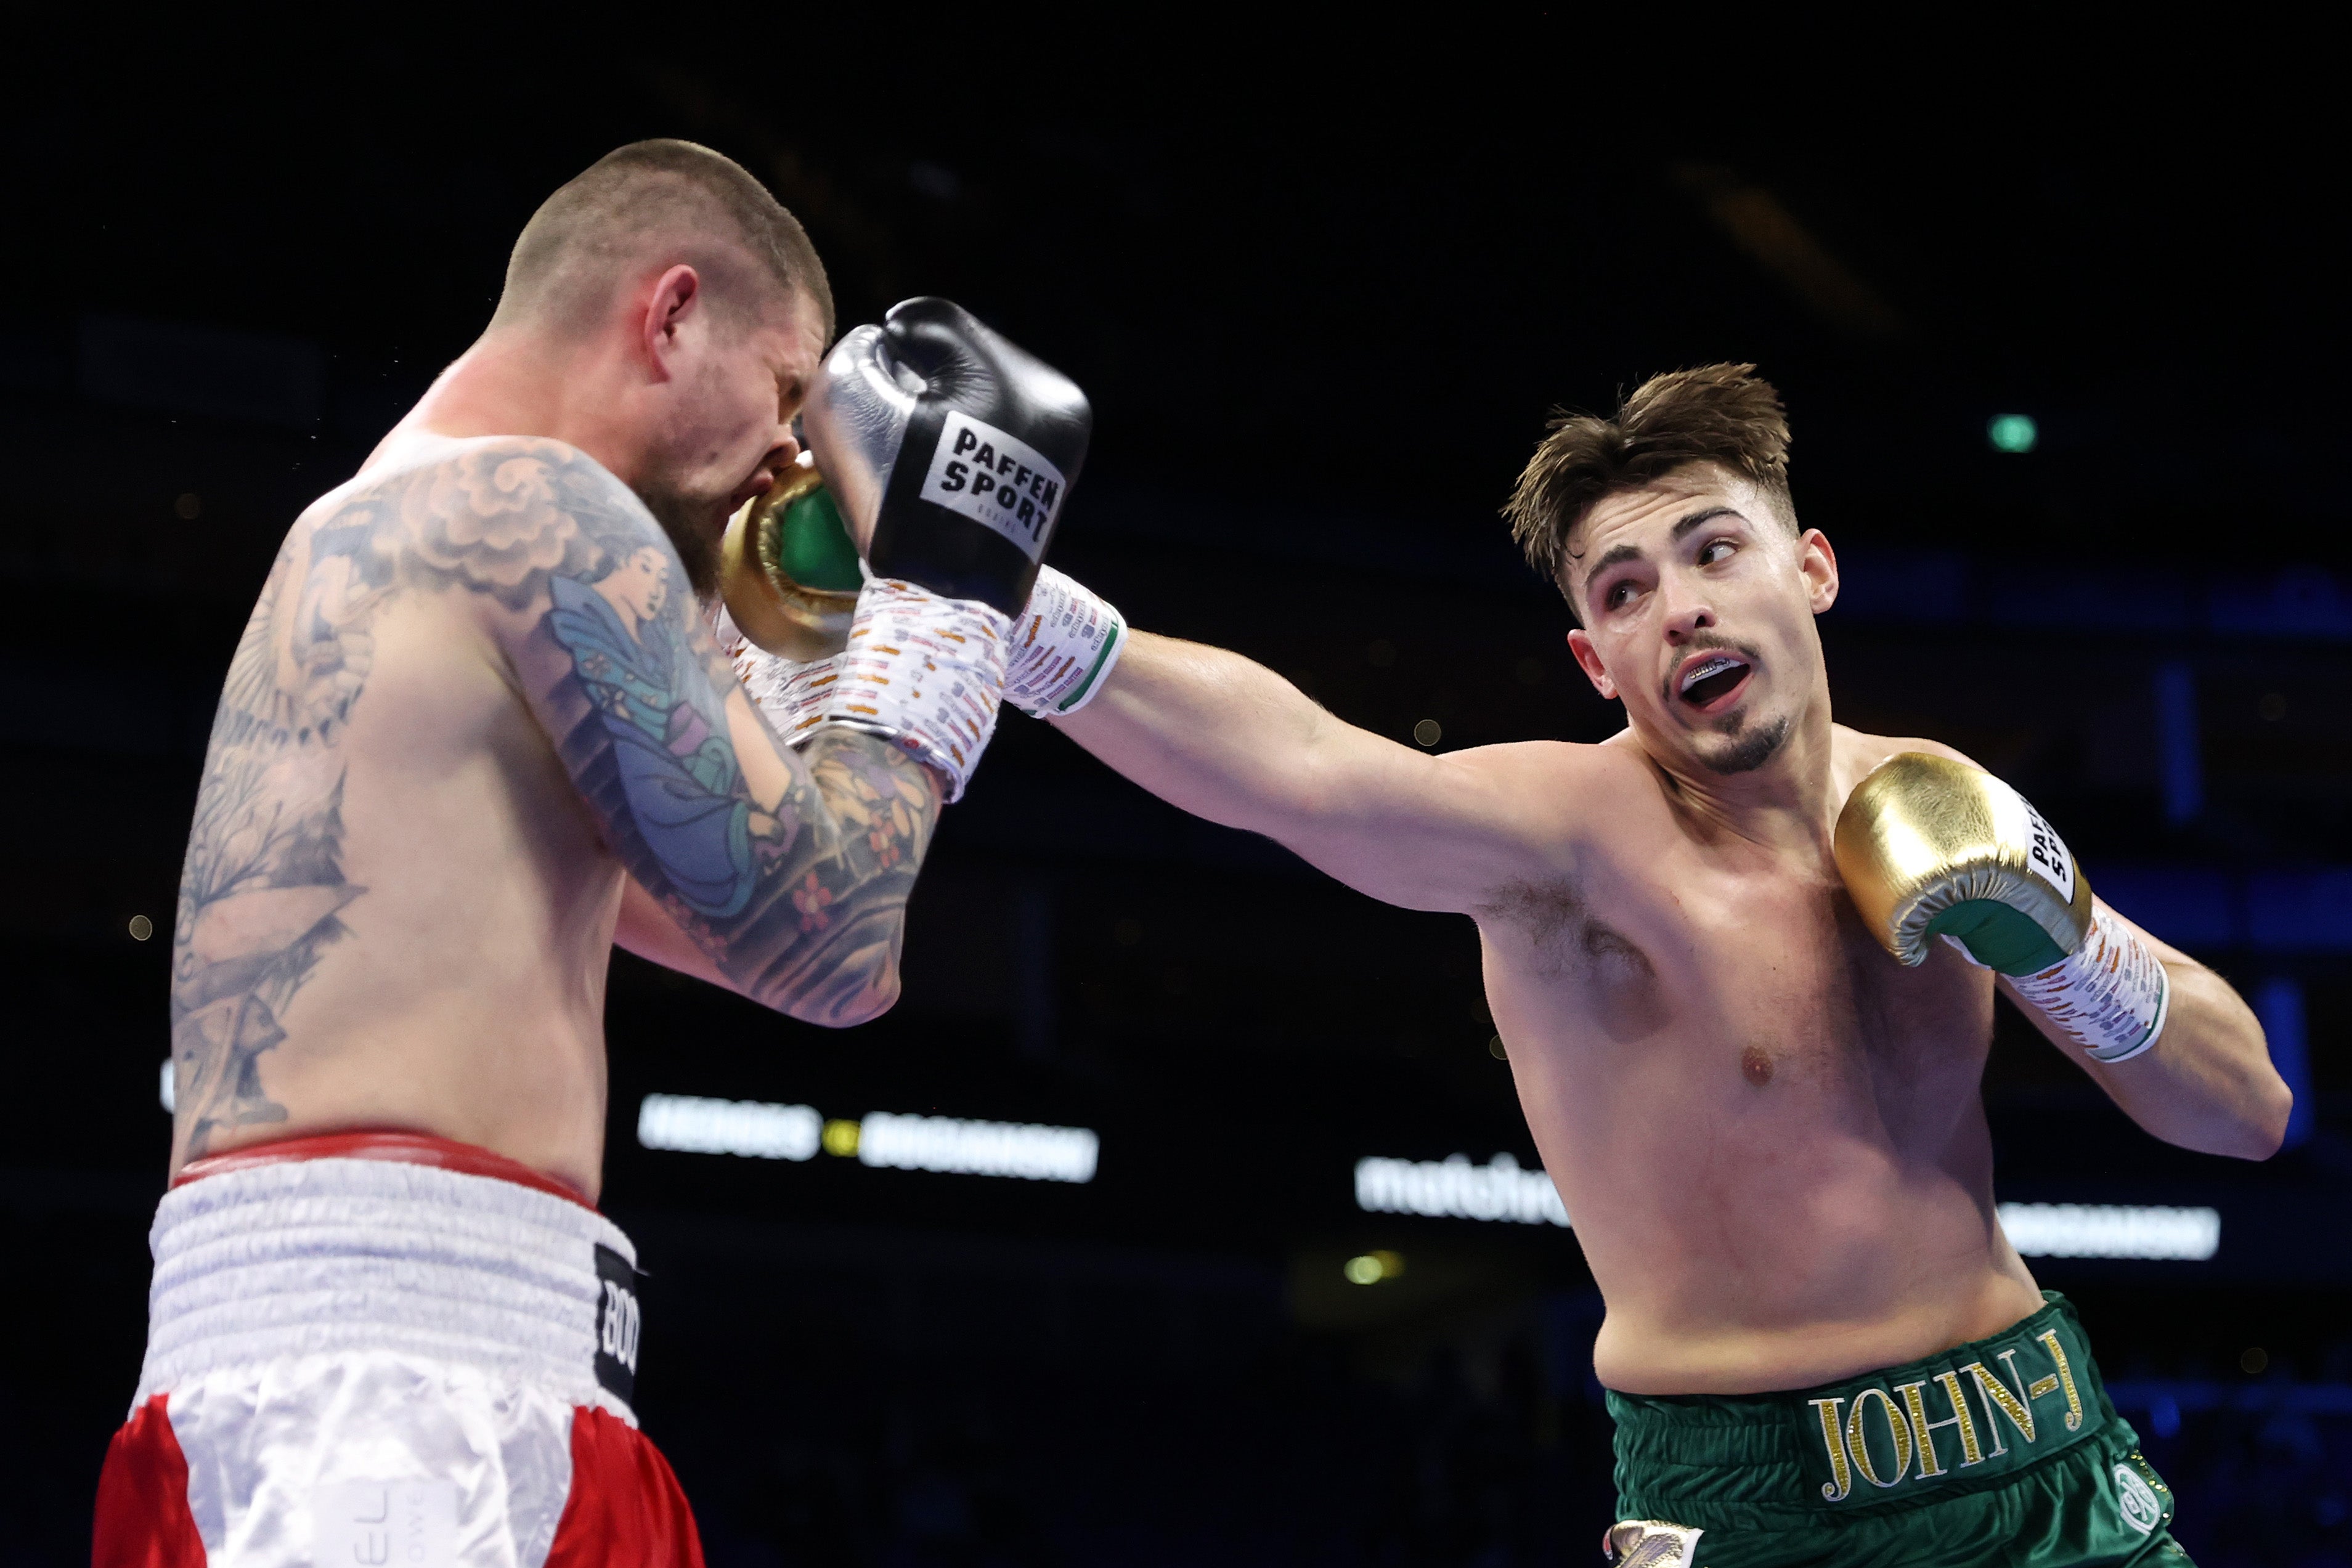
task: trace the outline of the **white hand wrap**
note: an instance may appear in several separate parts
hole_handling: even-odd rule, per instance
[[[743,637],[722,603],[710,612],[710,629],[749,695],[786,744],[803,744],[821,727],[837,726],[887,737],[948,777],[950,802],[960,799],[993,731],[1007,660],[1008,617],[981,602],[946,599],[899,580],[869,578],[861,594],[845,650],[826,659],[800,663],[765,652]]]
[[[2020,997],[2048,1017],[2094,1060],[2106,1063],[2125,1061],[2154,1047],[2168,1014],[2169,986],[2168,971],[2156,955],[2102,904],[2083,945],[2063,962],[2042,972],[2011,981]]]
[[[837,679],[839,655],[809,662],[793,661],[764,651],[741,635],[722,601],[712,608],[709,618],[711,629],[722,654],[730,660],[749,697],[760,708],[777,735],[788,744],[799,743],[822,719],[824,691]]]
[[[869,579],[860,597],[845,650],[833,660],[834,671],[803,681],[796,674],[785,681],[786,700],[812,704],[815,711],[799,736],[834,726],[881,736],[939,770],[949,781],[948,801],[960,799],[993,730],[1005,679],[1010,618],[982,602],[947,599],[897,580]]]
[[[1103,688],[1124,647],[1129,629],[1117,609],[1075,580],[1050,567],[1043,567],[1025,607],[1013,623],[1010,661],[1004,685],[1003,698],[1034,717],[1076,713]]]

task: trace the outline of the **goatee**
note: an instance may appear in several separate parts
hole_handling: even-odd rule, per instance
[[[1768,721],[1745,737],[1734,741],[1727,751],[1710,758],[1702,758],[1702,764],[1718,775],[1734,775],[1754,770],[1766,763],[1785,743],[1790,729],[1790,720],[1784,716]]]

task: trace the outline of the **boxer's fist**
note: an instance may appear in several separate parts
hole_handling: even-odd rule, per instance
[[[2089,883],[2053,831],[2015,790],[1986,772],[1943,758],[1912,751],[1889,758],[1859,784],[1838,817],[1833,852],[1843,881],[1864,921],[1890,953],[1908,966],[1922,962],[1932,936],[1946,935],[1961,944],[1979,963],[2014,977],[2033,975],[2057,965],[2082,946],[2095,919]]]
[[[1077,477],[1090,436],[1091,411],[1078,386],[946,300],[923,297],[895,306],[882,324],[852,329],[829,355],[802,421],[809,444],[835,495],[851,534],[876,575],[904,580],[947,597],[982,601],[1011,616],[1021,612],[1070,487]]]

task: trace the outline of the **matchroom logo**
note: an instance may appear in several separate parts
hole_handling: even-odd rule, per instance
[[[1417,1215],[1567,1227],[1571,1223],[1554,1185],[1543,1168],[1522,1169],[1512,1154],[1497,1153],[1487,1166],[1474,1166],[1466,1155],[1456,1154],[1439,1163],[1370,1156],[1359,1160],[1354,1172],[1357,1204],[1364,1212]]]

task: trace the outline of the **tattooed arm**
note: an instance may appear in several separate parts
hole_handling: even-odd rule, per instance
[[[671,915],[664,904],[631,876],[625,879],[613,944],[642,958],[739,994],[750,995]],[[864,741],[866,737],[836,733],[819,736],[801,747],[803,755],[829,748],[842,738]],[[889,1005],[887,996],[876,1009],[877,1013]]]
[[[344,802],[354,722],[385,677],[430,704],[433,682],[482,656],[495,667],[488,705],[518,692],[632,883],[629,941],[653,931],[663,958],[800,1018],[842,1025],[877,1014],[894,1000],[903,910],[942,798],[938,779],[881,740],[829,731],[795,754],[780,745],[712,645],[671,546],[640,500],[594,462],[561,443],[520,439],[469,444],[443,461],[347,485],[325,497],[291,529],[238,643],[215,716],[184,866],[173,956],[171,1013],[177,1083],[176,1161],[251,1129],[299,1118],[263,1080],[327,960],[369,918],[400,920],[383,902],[416,867],[396,867],[377,846],[373,890],[348,874]],[[480,626],[484,641],[436,668],[379,667],[379,636],[425,599],[448,631]],[[464,737],[416,736],[418,746],[441,757],[462,754]]]
[[[768,1006],[815,1022],[845,1026],[878,1014],[896,998],[904,908],[942,798],[936,776],[884,741],[850,732],[829,731],[797,750],[782,745],[745,695],[707,631],[674,549],[637,497],[586,456],[552,442],[517,442],[467,453],[402,500],[406,544],[419,566],[478,595],[519,685],[612,847],[644,896],[703,960],[662,952]]]
[[[727,989],[739,989],[733,981],[632,876],[625,879],[613,944],[640,957]]]

